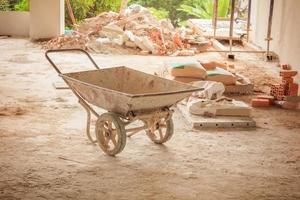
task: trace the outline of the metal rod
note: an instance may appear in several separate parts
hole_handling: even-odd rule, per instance
[[[217,23],[218,17],[218,0],[214,0],[213,14],[213,18],[212,22],[213,26],[213,38],[217,37],[216,36]]]
[[[257,51],[251,50],[253,51],[249,50],[231,50],[233,51],[227,50],[207,50],[205,51],[199,51],[202,53],[216,52],[219,53],[217,52],[222,53],[230,53],[228,52],[237,53],[266,53],[266,51]]]
[[[145,126],[133,128],[127,129],[125,130],[127,134],[127,137],[130,137],[138,133],[142,130],[144,130],[148,128],[147,125],[143,125]]]
[[[270,4],[269,17],[268,24],[267,39],[266,37],[267,43],[267,56],[271,55],[270,54],[270,41],[272,40],[271,36],[272,26],[273,10],[274,6],[274,0],[270,0]]]
[[[86,51],[82,49],[57,49],[53,50],[48,50],[45,52],[45,56],[46,58],[53,67],[57,72],[58,74],[62,74],[58,67],[55,63],[51,58],[51,57],[48,55],[52,53],[65,52],[70,52],[75,51],[84,53],[89,59],[92,63],[96,69],[100,70],[99,66],[97,64],[87,51]]]
[[[250,31],[251,21],[251,14],[252,0],[248,0],[248,9],[247,24],[247,42],[249,42]]]
[[[142,130],[147,128],[147,127],[145,124],[144,126],[132,128],[129,128],[124,131],[128,132],[134,132]]]
[[[234,20],[235,4],[235,0],[231,0],[231,9],[230,24],[229,38],[230,46],[230,54],[232,51],[232,47],[233,39],[232,41],[233,33],[233,28]]]

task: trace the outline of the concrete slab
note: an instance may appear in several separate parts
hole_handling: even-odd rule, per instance
[[[194,129],[214,128],[251,128],[256,127],[256,123],[252,118],[248,117],[236,117],[218,116],[213,118],[209,117],[205,117],[191,114],[188,111],[185,105],[179,103],[177,106],[178,109],[182,114],[189,124],[191,124]]]

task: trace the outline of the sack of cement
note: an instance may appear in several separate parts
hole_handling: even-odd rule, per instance
[[[197,82],[202,80],[204,80],[199,78],[185,77],[172,77],[171,79],[179,82],[191,84],[195,82]]]
[[[200,63],[196,62],[187,62],[185,63],[173,63],[169,64],[169,67],[171,67],[171,75],[175,77],[188,77],[192,78],[205,79],[207,75],[206,70],[202,67]]]
[[[227,70],[228,66],[228,64],[226,63],[224,63],[216,61],[209,61],[200,59],[196,60],[207,70],[213,70],[217,68],[215,67],[223,68],[221,69]]]
[[[206,80],[210,81],[214,81],[223,83],[225,85],[235,85],[237,80],[238,80],[238,76],[237,78],[235,75],[228,71],[224,69],[217,67],[215,69],[211,70],[207,70],[207,75]]]

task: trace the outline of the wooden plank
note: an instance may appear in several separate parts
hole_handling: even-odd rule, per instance
[[[212,39],[212,44],[213,48],[217,50],[218,51],[227,51],[228,49],[222,44],[217,40],[216,39]],[[227,55],[227,53],[225,52],[219,52],[221,55],[226,57]]]
[[[125,13],[126,7],[127,9],[128,1],[130,0],[122,0],[121,3],[119,14],[122,15],[126,14]]]
[[[214,32],[212,21],[213,20],[207,19],[189,19],[188,21],[188,25],[192,28],[193,28],[198,31],[196,32],[201,32],[205,37],[209,38],[213,38],[220,40],[229,40],[229,31],[230,21],[226,20],[218,20],[217,24],[216,35],[214,38]],[[247,32],[246,31],[241,29],[242,28],[234,28],[232,39],[235,41],[239,41],[241,40],[241,36],[247,34]],[[235,23],[234,27],[239,27],[240,25]]]

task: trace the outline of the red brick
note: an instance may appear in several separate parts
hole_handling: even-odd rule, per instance
[[[281,70],[280,72],[280,76],[282,77],[289,78],[287,77],[292,77],[296,75],[297,75],[298,72],[297,71],[289,70]]]
[[[280,64],[281,69],[284,70],[290,70],[291,69],[289,65],[287,64]]]
[[[251,102],[252,107],[267,107],[271,105],[270,100],[268,99],[252,99]]]
[[[282,101],[284,99],[284,95],[277,95],[276,98],[276,100]]]
[[[285,84],[293,83],[293,78],[291,77],[286,77],[288,78],[282,77],[282,83]]]
[[[286,96],[298,96],[298,88],[299,88],[298,84],[294,83],[290,83],[288,86],[288,95]]]
[[[272,104],[274,103],[275,97],[274,96],[266,95],[260,95],[255,98],[260,99],[265,99],[269,100],[269,103]]]
[[[279,84],[272,84],[271,87],[277,88],[277,87],[281,85]]]

